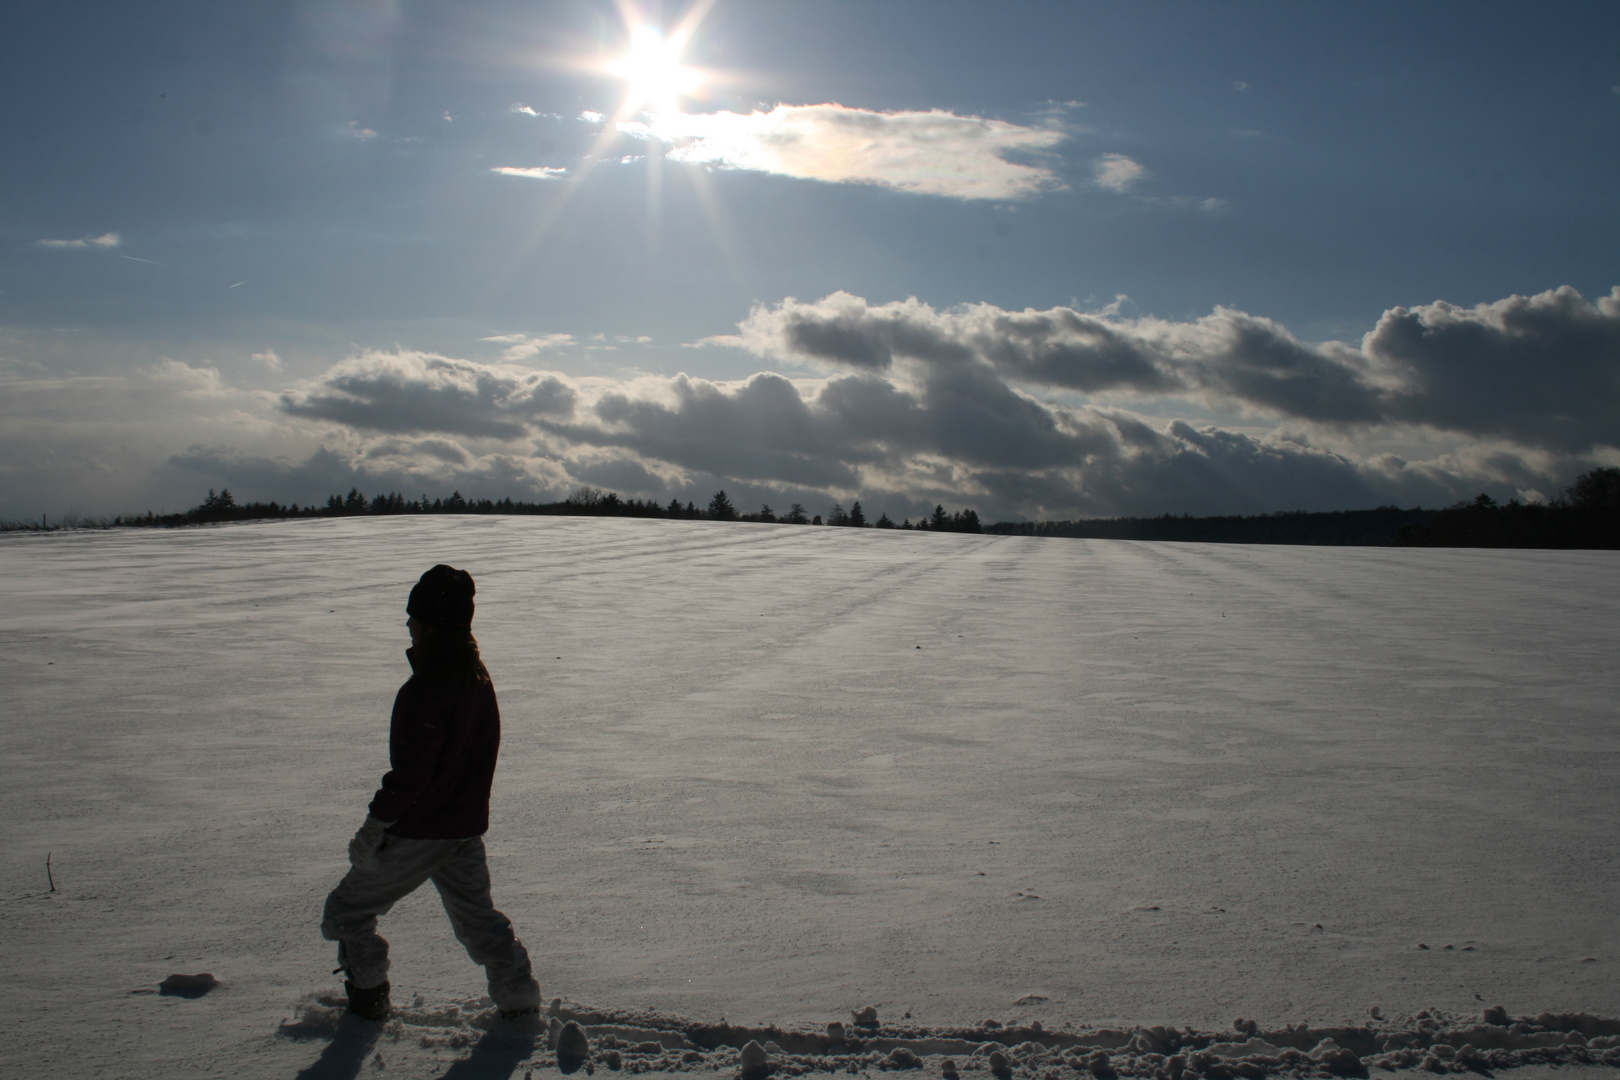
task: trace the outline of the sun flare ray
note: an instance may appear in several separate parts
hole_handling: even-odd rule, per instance
[[[653,117],[679,115],[683,98],[694,96],[715,80],[715,74],[683,63],[681,58],[715,0],[696,0],[673,27],[666,30],[649,20],[630,0],[620,0],[619,8],[626,35],[624,51],[611,57],[577,61],[578,67],[623,80],[627,87],[612,117],[591,116],[601,126],[587,149],[570,170],[568,184],[560,186],[536,220],[530,224],[523,239],[516,244],[500,274],[507,276],[542,247],[591,173],[615,158],[614,145],[624,136],[620,126],[638,116]],[[654,262],[662,242],[656,222],[662,211],[662,153],[647,153],[648,259]],[[711,220],[718,220],[712,203],[713,193],[700,183]]]

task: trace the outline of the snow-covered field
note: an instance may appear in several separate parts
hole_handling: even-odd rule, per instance
[[[479,584],[476,630],[501,697],[505,734],[488,839],[497,899],[532,950],[545,993],[588,1007],[814,1029],[873,1003],[883,1019],[944,1029],[989,1019],[1050,1030],[1114,1025],[1355,1024],[1421,1010],[1620,1013],[1620,553],[1282,548],[982,537],[699,522],[538,518],[398,518],[0,537],[0,1073],[21,1077],[383,1075],[369,1045],[334,1055],[315,996],[339,986],[316,922],[386,760],[387,711],[405,668],[404,597],[420,571],[441,560],[470,569]],[[479,1030],[449,1013],[479,997],[482,983],[426,888],[384,920],[409,1037],[378,1046],[390,1076],[442,1076]],[[154,993],[165,975],[208,971],[223,985],[197,1000]],[[520,1075],[540,1058],[486,1052],[463,1075]]]

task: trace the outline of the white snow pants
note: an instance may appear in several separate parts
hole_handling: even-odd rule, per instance
[[[429,879],[438,891],[455,934],[473,961],[485,967],[490,995],[499,1010],[526,1009],[540,1004],[540,989],[532,974],[530,958],[507,918],[492,905],[485,849],[481,837],[462,839],[416,839],[385,835],[376,846],[351,859],[351,869],[326,900],[321,927],[323,938],[338,942],[339,962],[356,988],[371,988],[386,982],[389,966],[387,941],[376,932],[378,917]]]

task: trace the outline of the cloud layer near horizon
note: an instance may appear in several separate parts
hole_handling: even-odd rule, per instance
[[[687,377],[591,378],[404,350],[360,352],[278,394],[232,390],[214,371],[170,363],[121,380],[0,377],[0,413],[13,440],[65,437],[44,418],[78,412],[77,467],[113,476],[137,463],[172,482],[229,483],[245,497],[304,501],[347,486],[556,499],[581,482],[614,489],[627,497],[692,498],[724,485],[741,504],[863,500],[870,510],[912,516],[937,502],[973,506],[992,518],[1221,513],[1446,503],[1484,489],[1530,497],[1554,493],[1583,468],[1620,459],[1620,287],[1591,303],[1569,288],[1464,308],[1440,302],[1388,311],[1358,344],[1304,344],[1272,320],[1223,307],[1198,320],[1123,319],[1062,307],[1016,312],[981,303],[942,311],[914,299],[878,305],[846,293],[756,307],[725,342],[799,374],[764,372],[730,383]],[[95,400],[109,408],[138,399],[180,445],[160,455],[158,432],[121,456],[95,430]],[[531,359],[561,336],[503,335],[510,359]],[[49,464],[20,441],[0,448],[29,475],[50,476]],[[1195,423],[1176,414],[1228,418]]]

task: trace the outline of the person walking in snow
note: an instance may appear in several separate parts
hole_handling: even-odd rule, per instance
[[[469,573],[440,563],[425,573],[410,593],[407,609],[411,648],[406,651],[413,673],[395,696],[390,729],[390,770],[383,778],[364,823],[349,845],[351,869],[326,899],[321,927],[323,938],[336,942],[350,1011],[373,1021],[389,1016],[388,942],[376,932],[378,917],[425,882],[431,881],[438,891],[455,934],[475,962],[485,966],[490,996],[503,1016],[512,1019],[539,1013],[540,993],[527,952],[508,919],[492,905],[483,834],[487,831],[490,793],[500,740],[499,712],[492,682],[471,632],[475,586]]]

